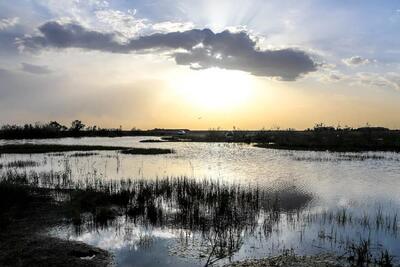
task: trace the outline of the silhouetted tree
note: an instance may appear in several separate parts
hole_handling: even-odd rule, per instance
[[[80,131],[85,128],[85,124],[84,124],[79,120],[74,120],[71,124],[71,131],[76,131],[76,132]]]
[[[67,127],[61,124],[56,121],[51,121],[48,125],[48,127],[52,130],[58,131],[62,131],[67,130]]]

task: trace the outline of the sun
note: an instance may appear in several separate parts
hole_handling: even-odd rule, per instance
[[[174,77],[172,83],[172,87],[176,89],[182,97],[192,105],[205,109],[214,110],[223,110],[235,108],[246,103],[251,93],[253,81],[251,75],[244,72],[239,71],[225,70],[217,68],[210,68],[210,69],[191,71],[187,74]]]

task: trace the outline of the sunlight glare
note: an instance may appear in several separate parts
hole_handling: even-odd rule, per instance
[[[172,86],[181,94],[186,101],[201,108],[217,110],[235,108],[246,103],[251,93],[253,80],[250,74],[239,71],[224,70],[217,68],[211,68],[206,70],[192,71],[186,75],[181,75],[172,81]]]

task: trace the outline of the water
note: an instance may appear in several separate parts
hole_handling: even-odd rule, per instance
[[[259,215],[259,226],[251,231],[243,232],[239,249],[232,255],[217,262],[222,265],[230,260],[241,260],[247,258],[257,258],[278,253],[284,249],[293,248],[298,254],[310,254],[331,251],[343,253],[347,243],[370,239],[374,247],[388,249],[393,255],[400,256],[400,241],[397,235],[397,225],[396,214],[400,214],[400,154],[387,152],[343,153],[292,151],[264,149],[245,144],[215,143],[140,143],[148,137],[123,137],[121,138],[71,138],[48,140],[0,141],[0,144],[21,142],[30,143],[101,145],[140,147],[172,148],[177,153],[165,155],[124,155],[114,151],[104,151],[84,156],[71,152],[59,154],[19,155],[1,155],[0,162],[4,166],[0,170],[3,174],[9,170],[7,164],[14,161],[35,161],[40,165],[17,168],[17,172],[54,172],[67,170],[72,180],[81,180],[87,178],[118,179],[133,178],[150,179],[185,176],[195,179],[211,179],[234,184],[238,183],[268,189],[299,190],[313,196],[305,207],[299,207],[291,212],[282,213],[278,220],[270,224],[267,231],[261,226],[265,216]],[[170,225],[152,226],[141,225],[127,220],[123,216],[110,225],[96,230],[84,226],[78,234],[72,225],[64,225],[51,230],[51,234],[74,240],[79,240],[112,251],[119,266],[203,266],[207,258],[207,241],[199,232],[176,228]],[[344,210],[347,216],[343,224],[338,213]],[[375,223],[380,217],[384,218],[380,224]]]

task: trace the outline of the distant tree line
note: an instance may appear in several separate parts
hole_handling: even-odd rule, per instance
[[[400,151],[400,130],[392,130],[382,127],[375,127],[368,125],[358,128],[352,128],[347,126],[341,127],[340,125],[336,127],[326,125],[321,123],[315,125],[313,128],[302,131],[285,130],[277,131],[261,131],[252,138],[251,142],[259,143],[259,146],[264,147],[288,149],[317,150],[346,151]]]
[[[35,138],[48,138],[71,137],[98,136],[121,136],[124,134],[121,128],[115,129],[112,128],[110,129],[101,128],[95,125],[93,126],[88,126],[84,124],[81,120],[73,120],[70,126],[64,125],[56,121],[51,121],[48,123],[40,123],[20,125],[3,125],[0,129],[0,139],[12,139]]]
[[[400,151],[400,130],[391,130],[387,128],[371,126],[368,123],[365,127],[354,128],[347,126],[331,126],[320,123],[306,130],[284,129],[277,127],[269,130],[263,129],[256,131],[241,130],[235,127],[231,130],[221,130],[219,127],[215,129],[210,129],[203,134],[194,132],[190,135],[186,136],[170,137],[172,141],[181,140],[186,140],[200,142],[231,142],[252,143],[262,147],[288,149],[315,150],[348,151]]]
[[[56,121],[52,121],[45,123],[38,122],[34,124],[14,125],[7,124],[0,127],[0,139],[41,139],[52,138],[75,137],[110,137],[133,136],[165,136],[180,132],[183,130],[167,129],[163,129],[141,130],[134,127],[130,130],[123,130],[121,125],[119,128],[102,128],[96,125],[86,125],[80,120],[73,120],[69,126],[64,125]]]
[[[56,121],[52,121],[45,123],[26,124],[22,126],[16,125],[5,125],[0,128],[0,139],[26,139],[76,137],[109,137],[132,136],[164,136],[165,140],[178,141],[211,142],[229,142],[256,143],[262,146],[276,148],[322,150],[351,151],[381,150],[394,151],[400,151],[400,130],[392,130],[382,127],[373,127],[368,124],[364,127],[357,128],[353,128],[346,126],[328,126],[322,123],[317,124],[312,128],[301,131],[297,131],[294,129],[288,129],[284,130],[279,128],[267,130],[264,129],[256,131],[241,130],[235,127],[231,130],[223,130],[219,128],[213,129],[206,131],[190,131],[187,129],[164,129],[142,130],[134,128],[127,131],[122,129],[122,127],[108,129],[99,127],[95,125],[91,126],[87,126],[81,120],[74,120],[68,127]]]

